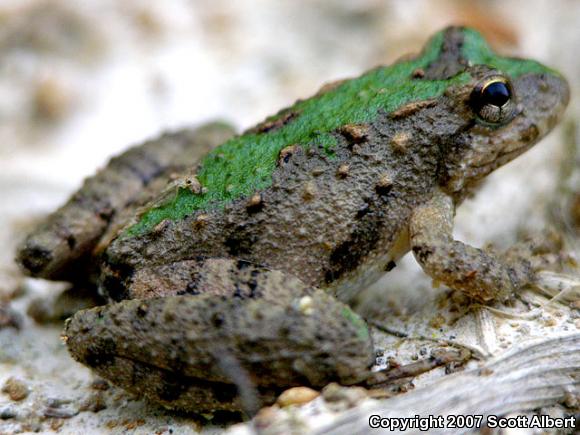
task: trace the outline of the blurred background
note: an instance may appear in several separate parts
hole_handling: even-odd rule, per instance
[[[93,393],[74,396],[78,386],[87,387],[90,377],[85,369],[71,362],[58,338],[61,323],[38,324],[25,315],[30,299],[52,296],[64,288],[22,278],[12,261],[15,244],[37,220],[63,202],[84,178],[126,147],[165,131],[216,119],[227,119],[242,130],[300,98],[313,94],[325,82],[360,74],[375,65],[389,63],[406,53],[418,51],[431,34],[449,24],[467,24],[480,30],[495,48],[504,53],[535,58],[561,71],[571,82],[572,98],[564,126],[527,154],[493,175],[475,199],[467,201],[458,214],[457,237],[478,245],[492,241],[511,243],[520,231],[544,227],[550,219],[580,225],[578,133],[580,70],[580,0],[499,0],[495,1],[427,0],[384,1],[378,0],[234,0],[123,0],[0,0],[0,223],[0,386],[12,375],[26,378],[32,397],[19,404],[0,394],[0,415],[14,415],[0,422],[7,432],[32,429],[102,428],[104,418],[112,427],[123,426],[122,412],[135,417],[121,392],[122,405],[80,418],[77,407],[62,404],[60,418],[39,411],[50,397],[74,397],[73,404]],[[149,415],[144,423],[128,429],[166,430],[164,417]],[[554,218],[562,209],[567,216]]]

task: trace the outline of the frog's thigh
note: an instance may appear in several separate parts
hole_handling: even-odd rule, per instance
[[[348,384],[360,381],[368,374],[368,369],[374,361],[373,348],[365,322],[344,305],[325,292],[296,285],[286,293],[274,292],[257,286],[253,296],[225,297],[221,295],[208,294],[132,300],[79,312],[67,323],[64,334],[73,357],[117,385],[172,408],[198,412],[214,409],[240,410],[244,405],[237,392],[255,394],[262,403],[271,402],[275,394],[284,388],[300,385],[322,386],[333,380]]]
[[[177,261],[165,264],[148,266],[134,272],[128,285],[128,293],[123,295],[113,294],[114,288],[110,289],[108,296],[115,300],[126,299],[143,299],[161,296],[196,295],[207,294],[219,295],[229,297],[276,297],[281,294],[299,294],[305,292],[308,288],[301,280],[278,271],[265,268],[246,261],[227,258],[206,258],[202,258]]]
[[[507,264],[499,258],[485,251],[454,240],[452,235],[454,207],[451,198],[439,191],[431,200],[414,211],[410,225],[411,246],[415,257],[426,273],[434,279],[443,283],[454,289],[464,291],[472,297],[482,301],[507,298],[521,287],[532,282],[534,277],[528,263],[524,261]]]

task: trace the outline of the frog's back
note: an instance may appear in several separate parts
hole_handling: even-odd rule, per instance
[[[449,84],[409,79],[437,57],[444,34],[438,34],[417,59],[374,69],[360,77],[325,86],[315,96],[297,103],[217,148],[202,159],[196,175],[203,188],[202,192],[180,189],[173,200],[149,210],[121,236],[109,251],[111,263],[129,263],[138,267],[159,261],[173,261],[187,256],[234,257],[289,270],[313,284],[326,285],[355,270],[370,253],[379,250],[387,252],[399,234],[414,204],[431,189],[435,179],[436,162],[431,151],[433,145],[427,123],[420,124],[422,109],[434,108],[433,98],[440,96]],[[392,261],[384,256],[381,267],[386,267]],[[411,103],[411,111],[397,112]]]
[[[106,262],[113,276],[128,277],[134,270],[154,264],[169,263],[189,258],[236,258],[282,270],[302,278],[307,284],[337,288],[375,279],[405,252],[407,222],[414,208],[429,198],[441,177],[443,153],[449,152],[456,137],[474,125],[474,116],[466,105],[465,93],[475,79],[466,69],[476,63],[490,69],[504,66],[530,70],[530,66],[521,61],[510,63],[494,55],[479,34],[468,29],[451,28],[435,35],[419,56],[370,71],[360,77],[328,86],[309,99],[298,102],[245,133],[226,142],[203,158],[196,174],[202,190],[180,189],[170,202],[152,207],[118,237],[107,251]]]
[[[320,152],[330,159],[335,158],[341,145],[340,137],[345,136],[355,142],[363,140],[364,132],[359,129],[359,138],[354,130],[349,131],[350,126],[366,126],[377,121],[378,113],[392,113],[409,103],[430,100],[441,95],[449,85],[449,81],[424,80],[418,75],[415,80],[410,80],[417,71],[421,71],[437,58],[444,34],[438,33],[420,56],[416,59],[376,68],[357,78],[337,82],[326,85],[313,97],[299,101],[242,134],[227,141],[203,158],[198,169],[197,177],[203,187],[203,192],[195,192],[185,189],[180,190],[173,200],[161,206],[154,207],[142,216],[139,222],[128,230],[128,235],[135,235],[144,233],[166,219],[179,220],[195,212],[221,207],[238,199],[251,197],[254,193],[271,186],[275,170],[279,166],[281,152],[297,145],[307,151]]]

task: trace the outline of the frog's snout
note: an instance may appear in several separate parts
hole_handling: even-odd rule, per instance
[[[542,82],[541,86],[548,87],[549,91],[555,95],[557,100],[555,104],[555,111],[557,114],[556,124],[560,120],[570,100],[570,88],[566,79],[560,75],[551,74],[541,78]]]
[[[559,80],[561,88],[562,98],[563,104],[565,108],[568,104],[570,100],[570,88],[568,83],[562,76]]]
[[[570,99],[570,89],[568,83],[564,77],[555,73],[543,73],[524,76],[517,81],[517,92],[525,115],[539,130],[541,138],[548,133],[561,119],[568,104]]]

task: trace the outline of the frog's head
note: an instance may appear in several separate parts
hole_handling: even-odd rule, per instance
[[[533,60],[503,57],[494,53],[479,33],[471,29],[453,27],[445,30],[436,35],[426,47],[424,54],[435,48],[437,55],[425,70],[425,80],[447,80],[451,83],[444,96],[448,112],[454,114],[459,126],[453,137],[444,144],[441,180],[443,187],[452,194],[459,195],[468,187],[495,169],[510,161],[531,147],[550,131],[560,120],[569,99],[569,89],[566,80],[557,72]]]

